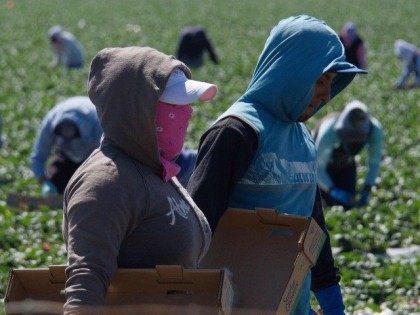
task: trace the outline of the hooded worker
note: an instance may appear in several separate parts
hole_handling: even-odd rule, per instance
[[[48,195],[56,193],[63,194],[65,188],[72,175],[83,162],[99,145],[102,133],[102,131],[97,114],[96,109],[88,97],[84,96],[75,96],[60,102],[50,110],[44,118],[39,128],[37,136],[35,140],[30,158],[30,162],[32,170],[36,178],[42,185],[42,189],[43,195]]]
[[[401,39],[395,40],[394,49],[395,54],[402,62],[402,70],[400,76],[395,83],[395,87],[400,89],[401,88],[410,87],[408,82],[413,74],[414,76],[414,82],[412,83],[412,87],[420,87],[420,49],[416,47],[416,46]]]
[[[65,313],[79,310],[83,305],[101,305],[105,303],[105,295],[111,279],[118,268],[153,268],[157,265],[181,265],[187,268],[197,268],[209,245],[211,233],[207,220],[175,177],[181,168],[174,162],[181,151],[188,124],[193,111],[191,105],[195,100],[208,101],[215,96],[217,89],[213,84],[191,80],[191,72],[181,61],[148,47],[129,47],[125,48],[106,48],[97,54],[91,64],[88,86],[89,97],[96,106],[104,134],[102,144],[79,169],[72,178],[65,192],[63,233],[68,252]]]
[[[343,27],[340,33],[340,39],[343,44],[345,48],[346,60],[351,63],[362,69],[366,69],[367,65],[366,47],[363,40],[360,36],[354,23],[352,22],[347,22]]]
[[[316,136],[316,145],[318,152],[318,183],[321,189],[323,199],[327,205],[341,204],[347,210],[355,206],[361,207],[367,205],[371,189],[375,184],[379,171],[382,154],[383,140],[383,131],[380,122],[370,114],[366,105],[359,101],[355,100],[347,104],[341,113],[331,113],[321,120],[317,129]],[[364,148],[368,148],[367,170],[363,187],[358,198],[356,189],[357,179],[357,164],[355,158]]]
[[[51,67],[55,67],[59,65],[62,65],[68,69],[75,69],[83,67],[84,61],[84,54],[83,49],[80,43],[73,34],[63,30],[60,26],[54,26],[49,29],[48,34],[54,54],[54,58],[51,62],[49,66]]]
[[[335,32],[324,22],[309,16],[303,15],[288,18],[281,21],[272,30],[266,42],[248,87],[244,93],[217,121],[201,138],[196,167],[187,187],[195,201],[204,212],[213,230],[224,211],[229,207],[253,210],[257,207],[274,209],[279,212],[304,216],[313,216],[327,234],[317,187],[316,152],[313,138],[303,123],[313,115],[332,98],[343,90],[352,80],[356,74],[364,71],[345,61],[344,48]],[[325,314],[331,309],[343,314],[344,307],[338,283],[339,279],[332,256],[329,240],[326,241],[317,264],[313,269],[313,280],[312,287]],[[310,274],[304,282],[295,312],[299,314],[309,314],[311,278]]]

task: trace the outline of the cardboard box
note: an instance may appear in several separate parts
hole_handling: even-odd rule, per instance
[[[228,209],[221,218],[215,231],[209,251],[201,264],[201,268],[226,268],[231,271],[235,294],[234,308],[245,310],[251,309],[278,314],[290,314],[295,307],[302,283],[311,267],[315,264],[324,242],[326,235],[312,218],[290,215],[281,215],[270,209],[258,209],[254,211],[241,209]]]
[[[107,292],[106,301],[108,307],[100,309],[98,313],[115,314],[137,314],[141,313],[152,314],[194,314],[198,311],[205,314],[229,314],[231,307],[233,296],[232,286],[226,271],[222,269],[185,269],[177,265],[169,266],[158,266],[154,269],[119,269],[112,280]],[[65,283],[65,266],[50,266],[49,268],[35,269],[13,269],[10,274],[5,297],[5,306],[6,314],[23,314],[44,313],[57,314],[62,313],[62,307],[65,300],[63,291]]]

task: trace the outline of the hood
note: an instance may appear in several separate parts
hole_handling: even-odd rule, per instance
[[[161,173],[155,123],[155,108],[159,98],[165,87],[171,73],[176,68],[180,68],[191,79],[190,70],[181,62],[152,48],[146,47],[127,47],[125,48],[106,48],[99,52],[94,58],[91,65],[88,83],[88,93],[97,110],[104,134],[105,141],[109,141],[128,155],[141,163],[150,167],[159,174]]]
[[[62,37],[63,29],[58,25],[51,27],[48,32],[49,37],[52,39],[58,39]]]
[[[89,98],[85,96],[76,96],[67,99],[58,105],[59,110],[59,114],[54,115],[51,124],[52,130],[56,129],[57,125],[65,121],[70,121],[76,125],[82,139],[90,139],[93,135],[93,130],[97,127],[94,124],[94,120],[93,118],[96,114],[96,110],[94,106]]]
[[[412,61],[416,53],[417,47],[412,44],[400,39],[398,39],[397,41],[396,39],[394,46],[394,50],[396,55],[399,59],[404,60],[410,62]]]
[[[355,100],[347,104],[344,109],[339,115],[335,124],[334,128],[339,136],[345,143],[356,142],[365,142],[367,139],[371,130],[372,123],[368,111],[368,109],[365,104],[359,101]]]
[[[308,106],[313,95],[316,81],[324,73],[329,71],[338,73],[332,84],[331,98],[335,96],[351,82],[356,73],[366,73],[366,72],[345,61],[345,55],[344,48],[337,35],[325,22],[309,16],[304,15],[288,18],[279,22],[277,26],[273,28],[258,61],[257,65],[250,83],[245,93],[238,101],[252,103],[256,106],[262,106],[274,115],[277,119],[288,122],[295,122]]]

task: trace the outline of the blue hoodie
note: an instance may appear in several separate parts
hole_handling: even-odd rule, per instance
[[[61,149],[67,157],[76,163],[80,163],[88,157],[94,149],[98,147],[102,134],[102,129],[97,114],[96,109],[88,97],[82,96],[75,96],[67,99],[61,102],[51,109],[43,120],[34,143],[30,159],[31,167],[34,174],[37,179],[45,177],[45,165],[52,151],[60,142],[59,136],[54,133],[56,126],[65,120],[73,122],[78,128],[81,137],[75,139],[66,147]]]
[[[244,176],[235,187],[230,199],[229,206],[250,209],[257,207],[273,208],[282,213],[310,216],[314,205],[317,186],[316,151],[313,138],[303,123],[296,122],[309,104],[314,94],[316,81],[326,72],[337,72],[331,87],[331,99],[351,82],[356,73],[364,71],[346,62],[344,49],[336,33],[324,22],[309,16],[303,15],[285,19],[273,28],[259,59],[251,81],[246,91],[219,119],[229,116],[237,117],[254,128],[258,137],[258,149],[251,165]],[[309,306],[309,279],[302,290],[299,312]]]
[[[347,104],[342,112],[338,116],[332,115],[323,120],[319,128],[316,144],[318,154],[317,158],[318,180],[318,184],[323,191],[328,191],[334,187],[334,182],[327,170],[327,168],[330,162],[340,163],[344,169],[348,165],[346,160],[354,161],[354,156],[360,152],[349,152],[338,160],[333,157],[334,150],[340,147],[345,147],[347,141],[355,141],[360,143],[359,150],[363,149],[366,143],[368,149],[367,170],[364,184],[367,186],[374,186],[379,172],[382,154],[383,140],[383,130],[382,126],[378,120],[369,114],[366,105],[356,100]],[[367,118],[362,126],[357,127],[351,126],[349,114],[355,109],[359,109],[363,111]]]
[[[50,29],[48,33],[50,38],[54,38],[58,41],[59,45],[54,47],[53,48],[55,56],[53,63],[53,65],[62,64],[68,68],[81,68],[84,63],[84,54],[83,49],[79,41],[75,38],[73,34],[65,31],[59,26],[55,26]]]

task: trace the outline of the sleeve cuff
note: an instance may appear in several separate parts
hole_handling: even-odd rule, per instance
[[[340,287],[338,284],[336,284],[325,289],[315,292],[315,296],[322,310],[324,315],[331,314],[335,314],[339,315],[344,314],[344,305]]]

